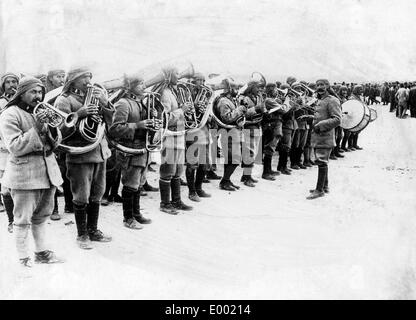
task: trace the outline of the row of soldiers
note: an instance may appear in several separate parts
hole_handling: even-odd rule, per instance
[[[279,174],[290,175],[292,170],[305,169],[315,164],[319,167],[316,187],[306,199],[315,199],[329,192],[328,181],[328,160],[343,157],[343,152],[361,149],[357,144],[358,135],[341,129],[341,104],[350,98],[360,100],[362,86],[354,86],[349,98],[347,86],[341,86],[337,94],[326,79],[304,85],[316,91],[316,101],[311,106],[300,96],[282,98],[279,90],[289,90],[298,81],[290,76],[284,84],[249,81],[243,90],[230,78],[222,80],[222,90],[212,102],[213,116],[197,131],[184,130],[187,115],[207,109],[195,110],[194,106],[182,103],[178,90],[179,71],[174,67],[163,68],[164,80],[153,87],[152,91],[158,94],[167,118],[167,129],[177,134],[163,136],[159,173],[160,211],[175,215],[180,211],[191,211],[192,207],[183,202],[181,194],[181,175],[185,172],[190,200],[197,202],[211,196],[202,189],[203,182],[209,171],[213,179],[220,179],[219,189],[236,192],[241,187],[230,180],[236,168],[241,165],[244,173],[239,181],[252,189],[258,182],[252,174],[256,160],[263,164],[262,179],[274,181]],[[99,115],[107,125],[107,135],[128,148],[143,149],[146,143],[146,133],[155,131],[154,122],[149,117],[143,100],[146,92],[145,80],[137,76],[128,80],[118,100],[110,102],[107,92],[98,86],[94,86],[93,95],[99,104],[84,105],[87,89],[92,83],[92,70],[83,67],[71,69],[66,76],[64,70],[55,70],[48,73],[46,86],[37,78],[27,76],[21,79],[16,74],[8,73],[1,78],[1,86],[3,90],[0,121],[3,161],[1,173],[3,202],[9,217],[9,230],[14,231],[20,262],[26,266],[32,266],[28,251],[28,231],[31,227],[36,246],[35,261],[47,263],[60,262],[53,252],[47,249],[44,238],[46,220],[51,214],[56,203],[56,191],[62,184],[68,213],[74,211],[77,230],[77,243],[81,249],[93,249],[92,241],[108,242],[113,239],[98,229],[100,205],[106,186],[107,161],[112,154],[106,137],[102,138],[94,149],[82,154],[61,153],[57,147],[64,141],[68,145],[78,146],[84,143],[79,132],[63,124],[58,128],[49,126],[47,112],[34,113],[34,109],[44,98],[47,91],[63,85],[61,93],[53,103],[56,108],[68,114],[75,113],[79,122],[86,118]],[[130,229],[139,229],[152,221],[142,215],[140,208],[140,190],[146,182],[146,173],[150,161],[148,152],[131,154],[115,149],[116,161],[121,167],[121,195],[123,206],[123,225]],[[205,77],[197,72],[190,80],[190,90],[193,100],[204,86]],[[216,149],[219,140],[224,158],[224,171],[222,177],[215,175]],[[272,159],[276,151],[279,155],[277,170],[272,170]]]
[[[410,117],[416,118],[416,82],[385,82],[381,89],[381,100],[384,106],[390,103],[390,112],[395,112],[397,118],[405,118],[408,110],[410,111]]]

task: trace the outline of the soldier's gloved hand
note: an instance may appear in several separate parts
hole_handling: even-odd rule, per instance
[[[315,125],[313,129],[315,133],[319,133],[317,134],[321,133],[321,130],[319,126]]]

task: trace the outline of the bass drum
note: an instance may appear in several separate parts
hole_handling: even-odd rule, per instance
[[[377,111],[375,109],[371,108],[369,108],[370,112],[370,119],[369,121],[371,122],[377,119]]]
[[[366,105],[361,102],[357,100],[349,100],[342,104],[342,125],[341,123],[342,128],[348,130],[352,132],[358,132],[362,130],[369,124],[370,120],[370,109]]]

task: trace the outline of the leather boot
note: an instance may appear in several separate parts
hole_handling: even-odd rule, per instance
[[[172,204],[175,209],[186,211],[189,211],[193,209],[193,207],[189,206],[182,202],[181,197],[181,192],[180,190],[181,182],[179,177],[175,177],[177,178],[172,178],[171,183],[172,200]]]
[[[312,167],[312,164],[310,162],[310,152],[309,147],[305,147],[303,151],[304,159],[303,165],[307,167]]]
[[[133,193],[133,216],[135,220],[141,224],[149,224],[153,221],[152,220],[144,217],[140,211],[140,192],[141,191],[137,190]]]
[[[207,198],[212,196],[203,190],[202,191],[202,186],[203,180],[205,176],[206,171],[205,173],[204,167],[203,165],[199,165],[196,171],[195,182],[195,189],[198,196],[200,197]]]
[[[209,180],[219,180],[223,177],[217,175],[215,172],[216,171],[211,170],[206,173],[206,178]]]
[[[87,228],[87,216],[86,209],[87,205],[85,204],[81,205],[77,205],[75,202],[73,205],[74,208],[75,218],[77,229],[78,236],[77,239],[78,246],[82,249],[92,249],[91,241],[90,241]]]
[[[13,212],[14,208],[14,205],[13,200],[10,194],[5,194],[7,195],[3,195],[3,201],[6,213],[7,213],[8,219],[9,224],[12,224],[14,220]]]
[[[58,204],[58,197],[57,190],[54,195],[54,208],[52,213],[50,217],[50,219],[56,221],[61,219],[61,216],[59,215]]]
[[[191,166],[186,166],[185,173],[188,188],[189,192],[189,199],[196,202],[200,202],[199,196],[196,194],[195,183],[195,169],[190,167]]]
[[[150,185],[147,180],[146,181],[143,186],[143,188],[142,186],[143,190],[150,192],[158,192],[159,190],[159,189]]]
[[[300,168],[301,169],[307,169],[307,166],[304,165],[301,160],[303,152],[303,150],[300,146],[298,149],[297,147],[296,154],[296,158],[297,164]]]
[[[111,237],[104,234],[97,228],[99,215],[100,203],[96,202],[90,202],[87,207],[87,227],[89,236],[91,241],[104,242],[109,242],[113,239]]]
[[[328,177],[328,167],[326,173],[326,174],[324,182],[324,186],[323,189],[324,193],[329,193]]]
[[[344,155],[341,154],[340,151],[339,147],[337,145],[334,149],[334,155],[339,158],[344,158]]]
[[[328,169],[327,165],[319,165],[318,168],[318,176],[316,188],[307,198],[309,200],[324,196],[324,191],[323,191],[327,174]]]
[[[171,182],[166,180],[160,179],[159,182],[159,187],[161,198],[160,207],[160,211],[170,214],[175,215],[179,214],[178,213],[178,212],[172,205],[170,199],[171,186]]]
[[[136,222],[133,217],[134,212],[133,209],[133,203],[136,190],[134,190],[128,187],[124,186],[122,190],[122,197],[123,201],[122,205],[123,209],[123,223],[125,227],[132,229],[142,229],[142,227],[136,223]]]
[[[287,151],[283,151],[281,155],[282,159],[280,172],[283,174],[287,175],[291,175],[291,171],[287,168],[288,158],[288,153]]]
[[[358,134],[354,135],[353,143],[353,147],[357,150],[361,150],[364,148],[359,147],[358,144]]]
[[[272,157],[268,155],[266,155],[264,156],[263,165],[263,171],[262,178],[266,180],[274,181],[276,180],[274,176],[272,175],[271,171],[272,171],[271,167],[272,163]]]
[[[230,179],[231,176],[237,167],[237,165],[233,164],[224,164],[224,175],[219,185],[220,189],[230,191],[235,191],[239,189],[241,187],[235,186],[233,185]]]
[[[289,153],[290,163],[291,164],[290,167],[291,168],[295,170],[299,170],[300,168],[297,163],[297,156],[296,152],[297,148],[291,148]]]

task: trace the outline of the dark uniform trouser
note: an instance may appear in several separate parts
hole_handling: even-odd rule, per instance
[[[65,208],[72,208],[72,201],[73,199],[70,184],[70,182],[66,174],[67,174],[66,155],[65,153],[58,153],[57,156],[57,161],[63,180],[63,184],[62,184],[64,196],[65,206]],[[55,193],[54,202],[54,211],[58,212],[58,203],[57,192]]]
[[[161,153],[161,163],[159,171],[160,177],[159,184],[160,188],[161,200],[161,204],[165,205],[171,202],[177,202],[181,200],[180,189],[180,177],[184,169],[185,153],[185,149],[168,149],[164,148]]]
[[[99,204],[104,193],[105,189],[106,159],[102,163],[67,163],[67,176],[70,182],[73,199],[73,203],[80,206],[91,202]]]
[[[209,144],[203,144],[191,143],[187,142],[186,159],[186,171],[185,173],[188,187],[190,194],[202,189],[202,182],[209,167],[210,154]]]
[[[287,167],[288,156],[291,148],[294,134],[294,129],[284,128],[282,130],[283,134],[281,139],[280,140],[278,148],[279,150],[279,160],[278,169],[283,169]]]
[[[332,149],[333,148],[315,148],[314,151],[315,157],[315,161],[318,166],[318,176],[316,190],[321,191],[323,191],[324,188],[328,188],[328,167],[329,157],[331,153]]]
[[[118,191],[121,179],[121,169],[119,161],[117,161],[117,153],[116,149],[111,149],[112,153],[111,158],[107,159],[106,174],[106,184],[105,191],[103,196],[107,198],[110,195],[114,197],[118,194]]]
[[[241,133],[239,129],[235,128],[230,130],[222,130],[224,131],[221,135],[221,139],[220,141],[224,156],[224,172],[223,177],[220,183],[221,184],[229,182],[231,177],[235,170],[242,161],[242,157],[241,153],[242,147],[242,143],[240,139]]]
[[[244,141],[242,145],[242,162],[241,166],[243,169],[243,175],[251,176],[254,165],[255,160],[256,160],[259,153],[259,148],[261,141],[262,137],[257,134],[257,132],[261,131],[261,128],[252,128],[243,130],[244,136]]]
[[[306,144],[308,138],[307,133],[308,133],[306,129],[298,129],[294,131],[293,139],[291,149],[291,154],[290,158],[291,160],[291,164],[299,164],[301,161],[301,156],[304,148]]]
[[[277,148],[279,142],[282,136],[282,133],[281,122],[277,123],[271,123],[264,126],[263,127],[263,135],[262,139],[263,147],[263,152],[265,157],[272,157]]]

